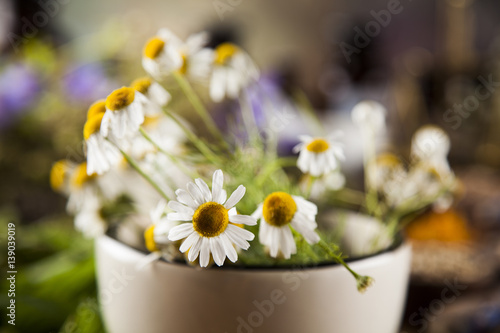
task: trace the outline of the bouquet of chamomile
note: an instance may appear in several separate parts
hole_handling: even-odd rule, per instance
[[[88,110],[83,131],[85,162],[62,160],[55,163],[51,173],[51,186],[68,197],[67,211],[75,216],[75,227],[89,237],[97,237],[106,233],[127,244],[150,252],[149,261],[183,262],[202,267],[230,265],[267,267],[289,265],[311,266],[332,262],[342,264],[355,277],[359,291],[365,290],[373,281],[370,277],[358,275],[344,261],[345,257],[332,237],[317,224],[318,206],[311,198],[329,197],[323,193],[334,192],[342,198],[344,178],[339,167],[344,156],[340,132],[318,137],[299,135],[293,150],[299,157],[283,157],[278,154],[278,137],[272,127],[281,114],[273,102],[263,103],[258,118],[248,90],[259,84],[259,70],[249,55],[237,45],[224,43],[212,48],[206,47],[209,37],[206,33],[193,34],[184,41],[167,29],[162,29],[144,44],[142,66],[147,74],[92,104]],[[374,144],[377,133],[384,130],[385,110],[379,103],[369,101],[358,104],[352,111],[353,121],[362,129],[365,146],[365,192],[359,192],[361,209],[387,226],[392,236],[397,234],[401,219],[434,205],[442,208],[451,203],[458,184],[446,161],[450,141],[441,129],[433,127],[423,128],[414,137],[411,162],[406,165],[395,155],[384,154],[377,157]],[[227,114],[225,128],[216,122],[209,110],[228,100],[237,105],[234,114]],[[310,118],[313,112],[297,105]]]

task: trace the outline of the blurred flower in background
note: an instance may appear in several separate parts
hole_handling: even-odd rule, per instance
[[[118,87],[118,84],[108,77],[104,66],[102,63],[94,62],[96,63],[76,64],[70,67],[65,75],[61,83],[64,90],[67,94],[67,99],[73,102],[75,101],[85,103],[90,103],[100,98],[106,97],[109,92]]]
[[[15,64],[8,65],[0,75],[0,128],[4,128],[8,126],[17,119],[25,112],[27,112],[39,95],[41,87],[37,76],[35,72],[25,64],[21,63],[13,63]]]

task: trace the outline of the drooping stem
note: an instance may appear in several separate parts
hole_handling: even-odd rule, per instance
[[[174,72],[173,76],[191,104],[196,112],[202,119],[208,129],[212,135],[218,139],[227,147],[227,144],[216,125],[214,121],[196,93],[190,84],[182,74],[178,72]]]
[[[332,259],[346,268],[357,281],[357,285],[358,291],[363,292],[373,283],[373,279],[368,276],[364,276],[360,275],[350,268],[350,266],[345,262],[341,256],[336,253],[331,248],[324,240],[319,240],[318,244]]]
[[[342,258],[341,256],[334,252],[331,248],[324,240],[319,240],[318,244],[330,257],[338,263],[342,265],[357,279],[358,279],[360,275],[358,274],[349,267]]]

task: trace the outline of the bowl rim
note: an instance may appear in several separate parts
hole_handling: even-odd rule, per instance
[[[219,266],[213,265],[205,269],[224,271],[288,271],[292,269],[307,269],[330,268],[342,265],[333,261],[331,262],[326,262],[310,264],[273,265],[275,266],[263,265],[254,265],[250,266],[236,265],[227,265]],[[344,260],[347,264],[352,264],[393,252],[401,248],[409,242],[403,237],[402,233],[398,233],[389,247],[368,255],[346,258]],[[109,232],[108,232],[101,236],[121,245],[141,256],[145,257],[151,253],[147,252],[120,241]],[[180,260],[169,262],[160,257],[157,261],[163,264],[181,266],[188,268],[200,268],[198,267],[192,267],[185,262]]]

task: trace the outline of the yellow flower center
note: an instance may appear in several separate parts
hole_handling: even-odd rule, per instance
[[[101,126],[102,119],[104,115],[104,113],[100,113],[93,116],[86,121],[83,132],[84,140],[87,141],[91,135],[99,131]]]
[[[328,142],[326,140],[322,139],[314,139],[313,141],[309,143],[306,147],[307,150],[314,153],[321,153],[327,150],[328,150],[329,146]]]
[[[144,56],[149,58],[152,59],[156,59],[165,46],[165,42],[161,39],[157,37],[152,37],[154,38],[149,39],[146,44],[143,51]]]
[[[193,216],[193,226],[196,232],[198,232],[201,236],[206,237],[214,237],[220,235],[227,227],[229,222],[228,211],[224,206],[215,202],[208,202],[199,206],[195,212]]]
[[[89,107],[87,114],[87,119],[89,119],[96,115],[101,113],[105,113],[106,110],[105,105],[105,100],[98,100]]]
[[[154,233],[155,225],[150,225],[152,226],[148,227],[144,233],[145,244],[147,249],[151,252],[154,252],[159,250],[156,243],[154,239]]]
[[[97,174],[93,174],[89,176],[87,173],[87,164],[88,163],[84,162],[77,166],[72,176],[72,177],[71,181],[74,186],[79,188],[83,186],[86,183],[96,178]]]
[[[123,87],[113,91],[107,98],[106,101],[106,108],[113,111],[116,111],[128,106],[134,101],[135,97],[135,90],[131,88],[127,87]]]
[[[139,92],[143,94],[146,94],[148,91],[152,83],[151,79],[146,77],[142,78],[140,78],[133,81],[131,85],[132,88]]]
[[[58,191],[62,189],[68,173],[68,162],[64,160],[59,160],[61,161],[56,162],[53,166],[50,173],[50,184],[53,190]]]
[[[376,160],[378,165],[390,167],[394,167],[400,164],[401,164],[401,162],[398,157],[393,154],[387,153],[383,153],[385,154],[378,155]]]
[[[264,202],[263,207],[263,216],[266,222],[274,226],[280,227],[289,223],[290,223],[295,214],[297,210],[297,206],[292,196],[284,192],[275,192],[269,195],[268,195]]]
[[[142,125],[144,127],[150,127],[154,128],[159,122],[161,118],[160,115],[154,115],[152,116],[146,116]]]
[[[218,46],[215,50],[216,55],[215,58],[215,63],[219,64],[220,65],[224,65],[234,54],[238,52],[239,48],[235,45],[231,43],[223,43]]]

